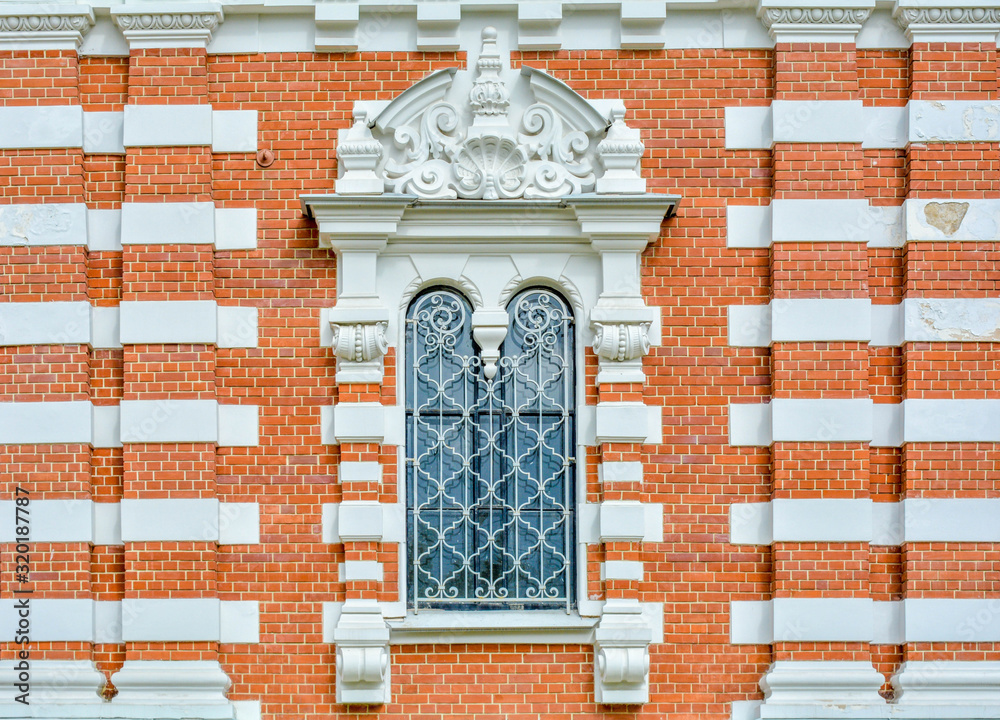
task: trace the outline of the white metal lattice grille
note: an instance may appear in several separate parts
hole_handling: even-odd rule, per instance
[[[572,315],[563,299],[547,289],[530,289],[514,297],[508,309],[510,319],[495,378],[486,380],[472,337],[471,307],[464,297],[451,289],[437,289],[420,295],[410,306],[406,323],[407,376],[406,381],[407,433],[406,443],[408,599],[409,607],[541,608],[572,607],[574,594],[574,364]]]

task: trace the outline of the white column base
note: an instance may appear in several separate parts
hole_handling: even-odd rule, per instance
[[[123,718],[180,717],[204,720],[234,720],[235,708],[225,695],[230,685],[230,680],[217,661],[133,661],[125,661],[123,667],[110,678],[119,692],[110,705],[113,711],[110,716]]]
[[[778,661],[773,663],[759,683],[765,698],[760,710],[760,718],[798,718],[859,717],[878,718],[885,716],[886,702],[878,693],[885,679],[868,661]]]
[[[988,714],[981,714],[987,707],[979,707],[967,717],[1000,717],[1000,662],[976,661],[934,661],[922,662],[906,661],[891,679],[895,694],[895,704],[900,707],[917,705],[930,706],[938,705],[952,707],[971,706],[970,711],[977,706],[988,706]]]
[[[99,694],[105,683],[104,675],[98,671],[91,661],[32,660],[26,661],[12,660],[0,662],[0,684],[4,689],[0,705],[0,718],[80,718],[99,717],[103,708],[106,704]],[[29,675],[26,684],[19,676],[25,672]],[[23,704],[15,699],[22,696],[29,704]]]

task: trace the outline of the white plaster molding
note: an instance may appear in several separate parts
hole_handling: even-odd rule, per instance
[[[104,545],[119,546],[124,544],[121,535],[121,507],[120,502],[92,502],[93,532],[92,543],[96,546]]]
[[[11,718],[25,717],[74,718],[96,718],[102,715],[104,700],[99,694],[105,683],[105,677],[96,667],[92,660],[52,660],[38,659],[20,646],[14,646],[18,648],[11,653],[17,657],[18,649],[27,653],[24,658],[0,661],[0,683],[10,690],[0,698],[0,717]],[[30,706],[19,703],[15,698],[25,692]]]
[[[30,519],[31,541],[42,542],[91,543],[94,536],[94,518],[92,501],[84,499],[42,499],[32,501],[30,505]],[[15,534],[15,500],[2,500],[0,504],[0,518],[4,523],[0,528],[0,542],[16,542],[18,538]]]
[[[374,581],[383,582],[384,575],[382,563],[375,561],[355,561],[349,560],[338,565],[338,577],[341,582],[368,581]]]
[[[145,718],[153,716],[198,718],[202,720],[233,720],[235,707],[224,696],[231,683],[218,661],[172,661],[127,660],[110,678],[118,692],[112,704],[113,717],[134,718]]]
[[[768,105],[757,105],[727,106],[724,110],[724,132],[725,146],[726,150],[743,149],[769,149],[773,143],[773,129],[774,125],[772,107]]]
[[[382,542],[385,536],[384,527],[384,509],[382,504],[376,502],[354,501],[344,501],[338,506],[336,531],[337,539],[328,538],[324,532],[324,542]],[[324,521],[324,530],[328,527]]]
[[[1000,200],[994,199],[919,198],[904,200],[906,242],[934,241],[939,242],[1000,242]]]
[[[891,679],[895,694],[894,702],[900,707],[915,706],[921,709],[927,706],[937,706],[934,710],[968,706],[984,706],[993,710],[976,717],[988,717],[1000,713],[1000,663],[993,661],[916,661],[908,660],[901,665]],[[965,716],[972,716],[966,709]]]
[[[360,21],[359,4],[350,2],[334,3],[326,3],[320,2],[315,4],[315,39],[314,48],[316,52],[354,52],[358,50],[358,28]]]
[[[257,249],[257,232],[258,218],[256,208],[230,207],[216,207],[214,212],[215,234],[215,250],[234,250]]]
[[[758,720],[760,717],[760,712],[761,700],[741,700],[730,702],[730,713],[729,720]]]
[[[795,661],[782,660],[773,662],[759,683],[764,695],[764,701],[760,708],[761,718],[784,717],[783,708],[799,717],[809,716],[825,707],[834,706],[842,716],[844,709],[858,713],[857,717],[880,717],[885,701],[878,693],[884,681],[883,676],[867,661]]]
[[[235,700],[230,702],[235,709],[235,720],[262,720],[261,700]]]
[[[859,32],[875,6],[874,0],[832,4],[826,3],[803,3],[796,0],[761,0],[758,4],[758,17],[777,43],[854,43]]]
[[[32,597],[30,601],[30,639],[32,643],[43,642],[92,642],[94,635],[94,601],[90,599],[70,598],[57,599]],[[6,642],[14,642],[19,619],[19,612],[13,599],[0,604],[0,638]]]
[[[869,210],[868,201],[861,199],[837,199],[803,200],[773,199],[770,205],[772,216],[772,242],[865,242],[869,239],[862,233],[851,233],[850,227],[863,227],[863,218]]]
[[[644,564],[640,561],[606,561],[600,564],[600,576],[602,580],[614,580],[635,581],[642,582],[644,575]]]
[[[874,602],[867,598],[804,598],[794,597],[760,601],[735,601],[730,604],[730,639],[733,644],[771,644],[775,642],[828,641],[868,642],[874,644],[895,645],[912,642],[996,642],[1000,637],[1000,598],[907,598],[901,601]]]
[[[333,639],[336,645],[336,700],[338,704],[380,705],[391,700],[391,684],[389,648],[390,631],[376,602],[368,600],[353,600],[343,604],[333,632]]]
[[[1000,598],[920,598],[908,597],[903,600],[905,611],[905,642],[1000,642]]]
[[[664,506],[659,503],[640,503],[629,501],[608,501],[613,503],[605,508],[606,503],[582,503],[577,505],[578,543],[595,544],[606,541],[612,541],[616,538],[626,538],[630,541],[641,542],[663,542]],[[629,527],[629,523],[636,523],[634,527]]]
[[[823,442],[841,441],[868,442],[877,447],[897,447],[910,442],[1000,442],[1000,400],[954,399],[906,399],[902,403],[874,404],[868,399],[845,400],[833,399],[777,399],[767,403],[734,403],[729,405],[729,445],[765,447],[776,441]]]
[[[540,2],[522,3],[517,4],[518,32],[517,46],[519,50],[559,50],[562,46],[562,40],[560,34],[560,27],[563,17],[562,3],[558,0],[544,0]]]
[[[247,644],[259,644],[259,603],[255,601],[222,601],[219,608],[220,616],[220,624],[219,643]]]
[[[122,639],[127,642],[219,641],[220,635],[220,600],[216,598],[127,598],[121,601],[122,622]]]
[[[211,145],[213,141],[213,114],[211,104],[147,104],[141,105],[129,104],[124,106],[123,137],[124,147],[158,147]]]
[[[213,2],[164,2],[157,5],[155,10],[141,3],[126,3],[112,8],[111,15],[114,22],[122,32],[131,50],[150,48],[207,48],[214,31],[223,20],[222,4]]]
[[[258,125],[258,110],[213,110],[211,120],[211,144],[213,153],[253,153],[257,151]]]
[[[0,107],[0,149],[81,148],[84,141],[84,116],[82,105],[13,106]],[[0,4],[0,48],[4,49],[2,27],[5,19],[2,14],[3,6]]]
[[[861,114],[864,130],[863,129],[862,149],[893,149],[906,147],[909,137],[908,108],[904,106],[884,106],[862,107]]]
[[[259,540],[259,509],[257,503],[221,503],[216,499],[125,499],[121,501],[121,535],[124,542],[162,541],[190,541],[213,542],[220,544],[256,544]]]
[[[603,485],[609,485],[617,483],[632,483],[641,484],[643,480],[643,466],[641,462],[635,461],[607,461],[598,464],[598,481]]]
[[[0,444],[90,444],[93,438],[92,407],[90,401],[51,401],[47,402],[10,402],[0,403]]]
[[[732,305],[728,307],[728,337],[730,346],[765,347],[775,341],[825,341],[836,340],[869,342],[874,346],[897,346],[911,342],[1000,342],[1000,298],[906,298],[900,304],[873,305],[867,300],[827,300],[793,299],[777,300],[765,305]]]
[[[120,303],[120,340],[122,344],[174,344],[179,343],[202,344],[215,344],[218,333],[216,301],[124,301]]]
[[[796,542],[868,542],[873,534],[872,501],[865,499],[782,499],[771,500],[773,537],[775,541]]]
[[[775,299],[771,301],[771,342],[851,341],[869,342],[872,334],[871,301],[867,299],[798,299]]]
[[[770,205],[726,205],[726,222],[727,230],[726,237],[727,247],[765,248],[770,247],[772,234],[772,215]]]
[[[772,426],[772,405],[768,402],[756,402],[752,403],[730,403],[728,407],[728,441],[730,446],[739,447],[747,446],[754,447],[766,447],[771,445],[773,441]]]
[[[0,51],[55,50],[77,50],[86,34],[94,24],[95,18],[91,6],[80,4],[61,4],[53,3],[44,5],[24,2],[0,4]]]
[[[336,444],[344,442],[384,442],[386,435],[386,411],[383,405],[373,402],[363,403],[339,403],[333,407],[333,436]]]
[[[655,0],[650,1],[622,0],[620,14],[620,44],[623,49],[661,49],[666,45],[664,33],[666,22],[666,2]]]
[[[662,440],[662,407],[645,405],[638,402],[599,402],[596,408],[596,443],[615,443],[613,442],[659,444]]]
[[[461,3],[456,0],[416,1],[416,50],[427,52],[449,52],[460,49],[459,29],[461,14]]]
[[[600,704],[617,704],[645,703],[649,701],[649,674],[650,664],[648,647],[652,639],[652,630],[644,616],[637,600],[609,600],[604,604],[600,622],[594,633],[595,663],[595,699]]]
[[[961,0],[943,0],[932,4],[915,0],[897,0],[894,5],[893,15],[904,30],[907,38],[912,42],[929,43],[995,43],[1000,29],[1000,9],[993,5],[978,4]]]
[[[87,208],[85,213],[86,223],[86,244],[90,252],[122,252],[121,235],[122,213],[121,209],[95,209]]]
[[[965,100],[935,101],[910,100],[908,104],[909,126],[909,142],[916,143],[957,142],[1000,142],[1000,102]],[[993,43],[996,37],[995,30]]]
[[[25,204],[0,205],[0,246],[28,246],[87,245],[87,210],[83,203],[27,203]]]
[[[130,443],[169,442],[196,442],[215,443],[221,446],[254,446],[258,444],[258,422],[259,408],[255,406],[225,405],[213,400],[177,400],[169,399],[154,401],[124,401],[120,402],[122,442]]]
[[[91,307],[87,301],[63,302],[10,302],[0,303],[0,346],[15,346],[59,344],[89,344],[91,340]]]
[[[83,150],[85,154],[104,154],[125,155],[124,138],[124,111],[84,111],[83,116]]]
[[[863,109],[861,100],[823,101],[797,101],[773,100],[771,106],[773,127],[771,136],[773,142],[802,143],[861,143],[864,139],[866,124],[863,115]]]
[[[870,442],[872,438],[872,401],[868,399],[797,399],[775,398],[771,400],[772,422],[772,441],[807,442]]]
[[[893,546],[916,542],[1000,542],[1000,525],[994,520],[1000,513],[1000,498],[908,498],[901,502],[876,502],[860,499],[779,499],[765,502],[737,503],[730,506],[730,543],[738,545],[769,545],[775,542],[869,542],[874,545]]]
[[[372,173],[383,180],[386,193],[412,193],[423,199],[540,199],[594,192],[598,179],[605,179],[598,193],[631,194],[644,191],[644,182],[638,172],[638,162],[644,149],[641,141],[624,123],[624,107],[621,103],[605,104],[602,112],[552,76],[524,66],[518,74],[505,69],[498,46],[496,29],[486,27],[475,71],[441,70],[422,79],[377,112],[369,123],[371,134],[358,126],[371,106],[355,108],[355,127],[341,135],[353,165],[340,179],[345,181],[337,192],[373,193]],[[417,3],[418,29],[423,13],[434,28],[460,6],[455,2]],[[518,6],[534,29],[557,6],[544,3]],[[408,155],[391,139],[401,132],[418,139],[417,147],[427,146],[430,154]],[[427,133],[426,128],[446,116],[449,130]],[[471,109],[471,123],[467,122],[464,108]],[[533,42],[551,43],[549,35]],[[467,82],[474,75],[471,92]],[[601,178],[594,170],[605,170]],[[536,102],[525,102],[530,95]]]
[[[903,443],[925,442],[1000,442],[1000,399],[920,399],[908,398],[902,402],[904,415],[903,426]]]
[[[214,204],[210,202],[124,202],[121,209],[121,244],[200,244],[211,245],[215,241],[214,218]]]

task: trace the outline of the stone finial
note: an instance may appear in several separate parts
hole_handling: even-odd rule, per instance
[[[597,151],[598,159],[605,172],[596,182],[595,191],[604,194],[613,194],[644,193],[646,189],[646,182],[639,173],[640,163],[644,150],[639,131],[628,127],[624,121],[626,110],[623,104],[616,104],[610,111],[610,125],[605,138],[598,144]]]
[[[344,170],[342,175],[336,182],[335,188],[339,195],[381,194],[384,188],[383,181],[376,175],[376,169],[383,152],[382,144],[374,138],[369,127],[368,109],[360,103],[356,103],[352,113],[354,122],[351,127],[338,131],[337,157]]]

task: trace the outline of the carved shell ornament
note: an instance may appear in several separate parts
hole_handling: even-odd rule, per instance
[[[341,194],[402,193],[426,199],[540,199],[595,192],[644,192],[645,186],[637,171],[644,147],[636,131],[623,124],[624,106],[601,112],[554,77],[523,67],[518,75],[506,69],[498,48],[496,30],[487,26],[482,32],[482,49],[473,71],[442,70],[425,78],[379,112],[371,112],[362,102],[355,106],[355,125],[340,135],[337,153],[344,170],[336,191]],[[605,187],[601,187],[600,169],[604,169]]]

